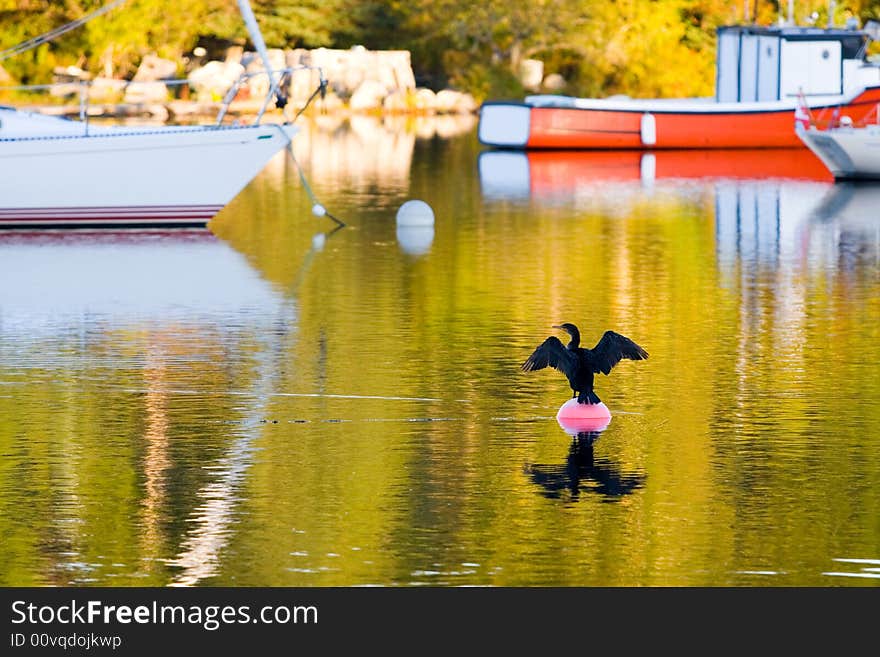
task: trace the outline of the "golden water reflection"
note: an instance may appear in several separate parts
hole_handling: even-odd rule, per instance
[[[481,153],[471,130],[448,139],[378,126],[372,132],[350,125],[303,136],[295,155],[316,198],[349,225],[340,230],[311,212],[312,203],[293,161],[279,158],[199,235],[88,239],[0,236],[0,281],[0,308],[0,577],[3,584],[304,585],[404,584],[581,585],[877,585],[869,561],[880,558],[878,329],[880,316],[880,231],[872,213],[876,187],[834,185],[820,176],[748,175],[744,162],[692,155],[713,173],[704,177],[657,152],[650,166],[630,155],[502,161],[500,173]],[[600,434],[571,437],[553,419],[571,391],[554,371],[520,373],[519,364],[563,320],[579,324],[588,343],[609,327],[631,336],[652,354],[648,362],[623,362],[596,386],[615,418]],[[399,236],[395,210],[411,197],[429,202],[437,218],[431,238],[415,249]]]

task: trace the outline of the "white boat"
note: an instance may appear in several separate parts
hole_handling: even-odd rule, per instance
[[[202,227],[249,183],[275,153],[288,146],[298,129],[290,124],[259,124],[242,126],[218,125],[137,127],[96,126],[86,120],[78,121],[0,106],[0,228],[35,229],[49,228],[146,227]],[[238,1],[253,41],[263,57],[271,83],[269,93],[274,95],[281,71],[270,70],[266,50],[247,0]]]
[[[800,138],[825,165],[837,180],[880,179],[880,124],[869,124],[859,127],[854,126],[844,120],[841,126],[819,131],[815,126],[799,127],[796,131]]]
[[[83,123],[0,107],[0,228],[121,227],[201,227],[242,190],[276,152],[287,146],[297,129],[291,125],[221,126],[170,126],[135,128],[86,128]]]

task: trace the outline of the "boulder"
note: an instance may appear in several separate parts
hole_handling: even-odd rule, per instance
[[[433,113],[436,111],[436,95],[433,90],[426,88],[418,88],[415,92],[413,103],[414,109],[420,112]]]
[[[212,101],[222,100],[226,93],[244,72],[244,68],[240,63],[230,62],[209,61],[203,66],[191,72],[188,78],[190,85],[196,90],[199,100]]]
[[[75,66],[69,66],[65,67],[59,66],[53,69],[53,82],[63,83],[90,80],[92,76],[87,71]]]
[[[80,91],[81,85],[73,83],[61,83],[55,82],[49,91],[50,95],[54,97],[63,97],[75,95],[78,95]]]
[[[89,99],[96,102],[115,102],[122,98],[128,83],[124,80],[104,77],[96,77],[91,84],[89,91]]]
[[[60,67],[53,68],[53,85],[50,89],[50,96],[63,97],[71,95],[78,95],[83,87],[78,83],[87,81],[91,79],[91,74],[76,66]]]
[[[352,57],[356,57],[358,61],[357,68],[364,72],[364,79],[379,82],[389,91],[397,90],[410,91],[415,89],[415,78],[412,70],[409,51],[367,51],[361,48],[353,51]]]
[[[226,64],[241,64],[244,52],[244,48],[241,46],[235,45],[229,47],[226,51],[224,60]]]
[[[178,64],[174,61],[161,58],[154,54],[149,54],[144,56],[135,75],[132,79],[137,82],[151,82],[166,79],[172,79],[176,77]]]
[[[395,90],[390,93],[384,98],[383,105],[384,111],[392,113],[400,113],[407,112],[410,108],[410,95],[407,91],[399,90]]]
[[[553,73],[545,77],[542,84],[543,88],[550,92],[557,93],[565,89],[567,83],[563,76],[557,73]]]
[[[371,80],[366,80],[357,88],[350,98],[349,105],[353,111],[366,111],[382,107],[384,99],[387,94],[387,89],[381,83]]]
[[[444,89],[436,94],[435,106],[437,113],[470,113],[476,111],[477,104],[474,98],[469,94],[448,89]]]
[[[534,91],[538,90],[543,80],[543,73],[544,65],[541,60],[531,59],[525,59],[520,63],[519,77],[520,81],[527,90]]]
[[[319,74],[317,71],[308,69],[295,69],[291,74],[288,90],[291,102],[302,104],[313,94],[318,87],[319,83]]]
[[[357,45],[347,50],[320,48],[310,51],[308,60],[301,63],[321,68],[336,93],[345,98],[350,98],[366,81],[380,83],[387,91],[400,90],[410,90],[415,88],[415,81],[411,66],[410,53],[406,51],[371,51]]]
[[[339,93],[344,96],[352,97],[357,89],[367,80],[366,68],[356,64],[344,68],[341,72],[337,74]],[[383,84],[383,88],[388,89]]]
[[[134,82],[134,81],[125,86],[124,103],[149,104],[155,104],[164,103],[168,98],[168,88],[164,83],[156,81],[146,82]]]
[[[344,108],[344,102],[340,97],[331,91],[330,91],[325,95],[325,99],[316,99],[317,107],[323,112],[334,112]]]
[[[246,84],[250,97],[262,100],[268,93],[270,86],[270,81],[268,75],[262,74],[266,69],[263,59],[256,53],[246,53],[242,60],[248,62],[246,66],[246,71],[251,74],[256,74],[249,78]],[[286,56],[283,50],[279,49],[268,49],[269,64],[273,71],[279,71],[287,67]]]

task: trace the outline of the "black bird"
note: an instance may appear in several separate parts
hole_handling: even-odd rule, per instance
[[[565,374],[579,403],[597,404],[601,401],[593,391],[594,374],[599,372],[608,375],[613,367],[622,359],[638,360],[647,359],[648,353],[628,338],[613,331],[606,331],[600,340],[593,349],[580,347],[580,333],[577,327],[569,322],[553,327],[565,330],[572,338],[566,347],[556,336],[548,337],[521,366],[522,371],[534,371],[550,366]]]

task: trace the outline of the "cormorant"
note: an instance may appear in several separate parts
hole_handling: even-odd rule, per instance
[[[611,370],[621,359],[640,360],[648,358],[648,353],[630,339],[613,331],[606,331],[593,349],[580,347],[580,333],[577,327],[569,322],[554,327],[568,332],[572,340],[565,347],[556,336],[548,337],[521,366],[522,371],[534,371],[550,366],[565,374],[579,403],[597,404],[601,401],[593,391],[594,374],[599,372],[608,375]]]

